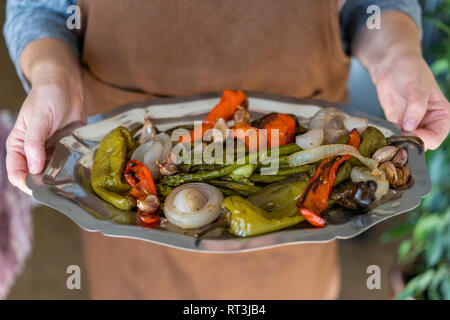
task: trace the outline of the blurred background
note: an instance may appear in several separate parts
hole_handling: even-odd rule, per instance
[[[450,156],[448,138],[447,142],[440,150],[427,154],[429,169],[440,165],[441,170],[431,170],[433,189],[431,196],[415,212],[399,216],[379,224],[361,235],[350,240],[340,241],[340,253],[342,280],[340,299],[390,299],[399,294],[399,298],[431,298],[450,299],[450,211],[449,207],[450,191],[449,183],[438,178],[449,176],[441,171],[448,171]],[[33,247],[22,271],[7,296],[8,299],[89,299],[89,292],[83,272],[84,266],[80,237],[81,230],[65,216],[47,207],[36,205],[33,211]],[[429,0],[421,2],[424,13],[423,42],[424,54],[448,99],[449,98],[450,24],[450,0]],[[376,116],[383,116],[374,87],[368,74],[358,61],[354,59],[348,86],[350,93],[350,104]],[[17,77],[2,37],[0,44],[0,109],[5,109],[17,113],[26,95]],[[66,286],[67,275],[66,268],[70,265],[77,265],[81,267],[82,281],[81,290],[68,290]],[[365,270],[371,265],[378,265],[381,270],[381,290],[368,290],[366,284],[368,275]],[[0,26],[4,23],[4,1],[0,8]]]

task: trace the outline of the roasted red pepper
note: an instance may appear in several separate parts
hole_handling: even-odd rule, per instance
[[[244,142],[248,150],[252,152],[259,150],[260,139],[265,139],[261,144],[266,145],[265,137],[260,134],[259,129],[244,123],[234,125],[232,132],[232,137],[240,140]]]
[[[302,207],[298,208],[300,212],[307,222],[308,221],[312,226],[317,227],[323,227],[325,224],[325,220],[321,217],[305,207]]]
[[[312,178],[309,182],[303,193],[297,202],[297,207],[304,218],[314,226],[319,227],[323,227],[326,223],[319,215],[327,209],[329,195],[333,186],[339,166],[344,162],[350,159],[352,155],[346,155],[324,159],[317,168]],[[353,129],[349,135],[348,144],[356,148],[360,145],[361,139],[356,129]]]
[[[268,148],[272,148],[283,145],[292,143],[295,135],[296,123],[295,119],[291,116],[287,114],[271,113],[263,118],[260,122],[260,129],[267,129],[267,136]],[[273,129],[278,130],[278,136],[276,140],[272,142],[272,138],[271,131]]]
[[[262,145],[267,145],[268,149],[291,143],[293,141],[295,133],[296,123],[295,119],[291,116],[287,114],[271,113],[260,120],[259,124],[259,128],[256,128],[244,123],[235,125],[234,128],[233,137],[244,141],[247,147],[251,151],[257,151],[254,149],[259,149],[260,139],[265,141],[261,141]],[[252,144],[249,143],[252,134],[255,134],[257,138],[257,143],[256,147]],[[276,136],[277,140],[272,141],[272,130],[278,130],[278,135]],[[266,134],[262,136],[260,129],[266,129]],[[244,134],[239,134],[239,129],[243,130]]]
[[[146,166],[140,162],[136,160],[129,160],[126,166],[124,173],[124,177],[126,181],[132,188],[130,194],[138,200],[143,201],[147,198],[148,195],[157,195],[155,185],[152,176],[150,172]],[[157,222],[159,218],[159,215],[157,211],[153,212],[147,212],[143,211],[138,208],[138,217],[140,221],[145,224],[151,224]]]
[[[132,188],[130,192],[136,199],[140,200],[144,200],[148,194],[156,195],[156,190],[154,182],[150,172],[146,166],[140,162],[136,160],[129,160],[126,167],[124,172],[124,176],[126,181]]]
[[[140,220],[143,224],[148,225],[156,223],[159,219],[159,214],[157,213],[151,213],[143,211],[138,208],[138,216]]]
[[[232,118],[237,110],[239,105],[243,104],[247,97],[245,93],[241,90],[237,91],[228,90],[224,90],[220,101],[211,111],[200,126],[192,130],[190,134],[186,136],[180,137],[180,142],[186,142],[195,141],[194,138],[203,138],[203,137],[207,130],[212,129],[217,121],[222,118],[226,121]],[[200,132],[195,132],[195,130],[200,130]]]

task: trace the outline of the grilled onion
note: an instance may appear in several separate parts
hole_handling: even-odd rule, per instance
[[[169,222],[183,229],[189,229],[202,227],[214,221],[220,215],[220,207],[223,200],[223,195],[218,189],[211,185],[204,183],[188,183],[175,188],[167,197],[164,204],[164,213]]]
[[[156,161],[162,162],[165,158],[171,151],[172,145],[170,137],[165,132],[160,134],[156,135],[154,139],[141,145],[136,149],[131,158],[138,161],[143,163],[149,170],[154,180],[157,180],[161,178],[161,173]]]
[[[324,139],[324,129],[322,128],[316,128],[318,129],[313,129],[303,134],[296,137],[296,144],[302,148],[304,150],[305,150],[317,147],[321,145]]]
[[[339,144],[330,144],[321,146],[307,150],[297,152],[287,157],[287,159],[291,167],[301,166],[301,165],[313,163],[324,159],[329,157],[343,155],[350,155],[360,160],[366,166],[373,170],[372,174],[376,174],[380,171],[377,168],[378,162],[372,159],[362,156],[359,151],[355,148],[349,145]]]

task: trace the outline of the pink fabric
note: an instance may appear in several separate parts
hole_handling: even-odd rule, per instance
[[[6,158],[6,140],[9,133],[12,128],[14,121],[9,112],[5,111],[0,111],[0,212],[0,299],[5,299],[15,280],[22,270],[25,261],[31,251],[32,241],[32,222],[31,211],[33,203],[33,198],[22,192],[10,184],[7,177],[5,160]]]

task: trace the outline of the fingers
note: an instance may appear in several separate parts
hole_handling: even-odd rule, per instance
[[[28,165],[28,169],[31,174],[36,174],[42,171],[45,163],[45,150],[44,145],[49,133],[50,129],[51,122],[48,117],[47,113],[35,113],[30,119],[26,129],[24,144],[24,150]]]
[[[426,149],[430,149],[433,150],[439,147],[440,144],[444,141],[448,134],[450,129],[450,105],[445,101],[441,103],[433,105],[427,113],[418,129],[413,132],[420,137],[424,141]]]
[[[405,131],[414,131],[419,125],[424,117],[427,110],[428,102],[428,92],[423,88],[416,86],[406,89],[406,106],[402,121],[402,126]]]
[[[27,162],[24,155],[23,148],[23,140],[21,140],[17,130],[13,130],[7,140],[6,145],[7,150],[6,161],[6,169],[8,174],[8,178],[12,185],[17,187],[26,193],[31,195],[31,191],[26,185],[26,177],[28,173]]]

